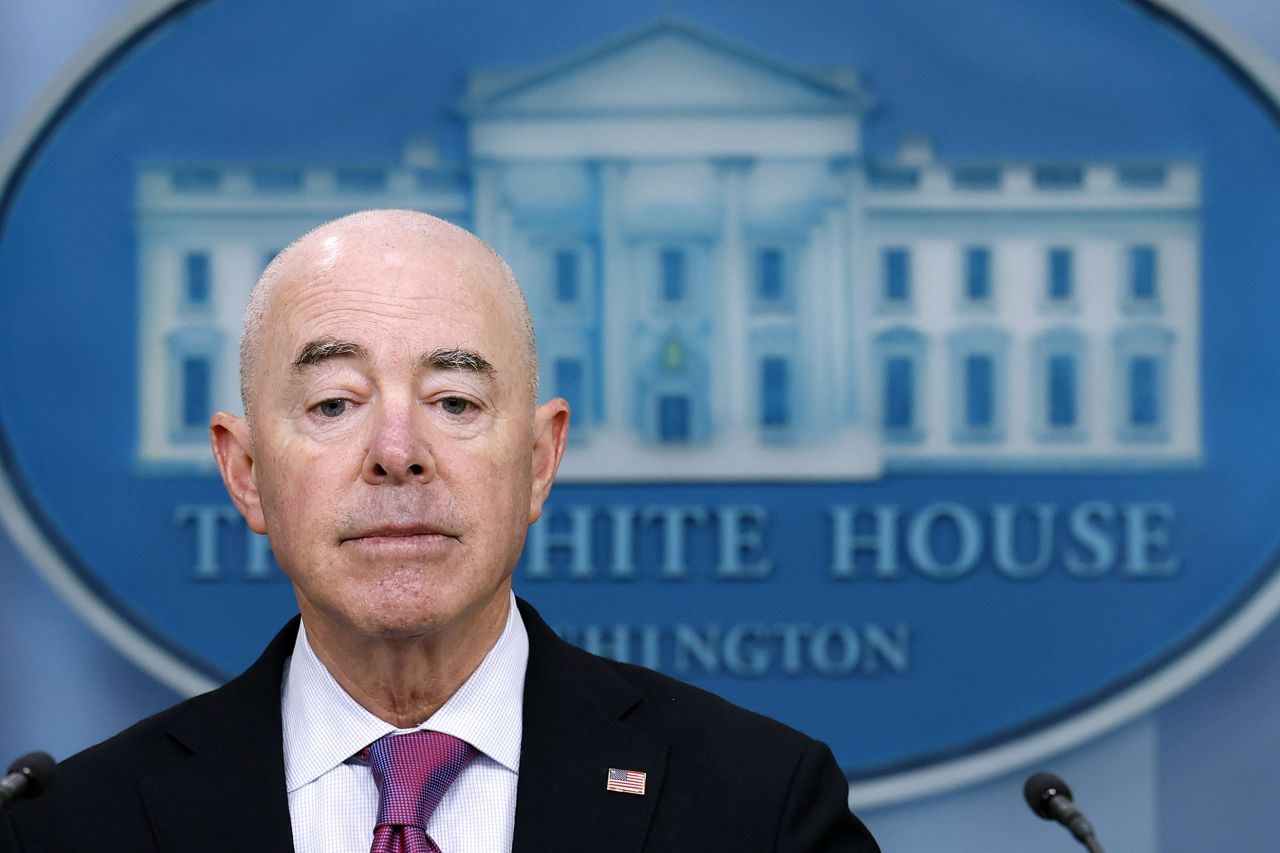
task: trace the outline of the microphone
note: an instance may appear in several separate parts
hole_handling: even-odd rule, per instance
[[[1031,809],[1041,818],[1061,823],[1070,830],[1074,837],[1094,853],[1102,853],[1102,849],[1098,844],[1092,826],[1074,804],[1071,790],[1063,780],[1051,773],[1037,772],[1030,776],[1024,784],[1024,796]]]
[[[0,810],[4,809],[15,799],[21,796],[30,797],[36,796],[46,788],[52,780],[55,772],[55,761],[47,752],[37,751],[22,756],[11,764],[6,775],[0,781]]]

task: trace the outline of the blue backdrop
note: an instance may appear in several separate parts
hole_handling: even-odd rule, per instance
[[[1280,701],[1271,653],[1280,642],[1280,634],[1273,626],[1233,660],[1181,696],[1138,722],[1052,762],[1073,784],[1111,850],[1270,849],[1265,792],[1277,776],[1268,760],[1273,718]],[[0,637],[11,652],[0,667],[0,756],[39,746],[65,756],[177,698],[126,663],[64,606],[6,540],[0,556]],[[1022,771],[971,788],[865,815],[887,849],[1073,849],[1070,843],[1030,817],[1018,799]],[[0,79],[15,81],[0,92],[0,127],[13,127],[20,107],[35,101],[37,88],[55,72],[58,58],[70,57],[122,3],[13,4],[0,11],[0,62]],[[876,91],[885,101],[905,99],[919,83],[911,79],[912,63],[901,60]],[[1078,156],[1081,142],[1048,132],[1036,148],[1051,157],[1060,143],[1063,152]],[[236,145],[234,134],[211,142],[210,154],[225,156]],[[885,140],[868,139],[869,145],[886,145],[901,128],[887,123]],[[1260,421],[1250,443],[1264,446],[1268,426]],[[1276,26],[1260,17],[1244,19],[1250,27]],[[363,160],[370,152],[356,147],[348,155]],[[958,154],[965,153],[965,139],[954,139]],[[1248,11],[1224,7],[1223,12],[1248,15]],[[891,86],[903,86],[896,98]]]

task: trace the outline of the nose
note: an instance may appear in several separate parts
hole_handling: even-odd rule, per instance
[[[361,475],[367,482],[374,485],[391,485],[430,480],[435,475],[435,466],[425,428],[425,418],[413,403],[399,404],[383,403],[371,421],[372,432]]]

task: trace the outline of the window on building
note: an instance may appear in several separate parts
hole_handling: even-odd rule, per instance
[[[963,327],[950,335],[948,340],[950,401],[950,421],[954,440],[965,443],[998,441],[1004,437],[1005,383],[1006,365],[1010,336],[1003,328],[987,325]]]
[[[1071,302],[1074,297],[1074,262],[1071,250],[1063,247],[1050,248],[1048,255],[1048,270],[1047,293],[1050,303],[1064,303]]]
[[[1076,328],[1059,327],[1043,333],[1033,343],[1033,365],[1032,386],[1034,422],[1037,438],[1048,441],[1082,441],[1087,439],[1085,411],[1089,378],[1085,371],[1087,353],[1084,335]]]
[[[1156,358],[1149,356],[1135,356],[1129,362],[1129,373],[1128,418],[1130,426],[1139,429],[1150,429],[1160,424],[1159,409],[1158,376],[1159,364]]]
[[[956,189],[986,191],[999,190],[1001,182],[1001,170],[999,166],[982,164],[961,166],[954,167],[951,172],[952,184]]]
[[[992,357],[986,354],[972,354],[965,359],[965,425],[972,430],[988,430],[994,425],[995,409],[995,366]]]
[[[757,276],[757,297],[761,302],[770,303],[779,303],[786,297],[786,285],[783,253],[780,249],[770,247],[761,249],[757,256],[758,271]]]
[[[575,251],[561,248],[554,253],[554,271],[556,300],[561,303],[572,303],[577,302],[579,295],[579,272],[578,257]]]
[[[907,249],[899,247],[883,249],[882,255],[883,301],[890,304],[904,304],[909,302],[911,298],[910,256]]]
[[[180,445],[207,444],[209,419],[215,407],[216,373],[222,348],[222,334],[211,325],[187,323],[166,335],[167,359],[163,393],[170,442]]]
[[[669,248],[661,251],[660,258],[661,291],[663,300],[667,302],[679,302],[685,300],[686,290],[686,253],[683,249]]]
[[[659,440],[663,443],[685,443],[689,441],[691,428],[690,419],[690,403],[688,397],[683,395],[663,395],[658,398],[658,430]]]
[[[1034,184],[1038,189],[1055,190],[1069,190],[1082,188],[1084,184],[1084,171],[1081,166],[1073,164],[1048,164],[1034,167],[1032,175]]]
[[[884,395],[884,427],[891,432],[904,432],[913,429],[915,425],[915,363],[909,356],[893,356],[885,360]]]
[[[768,356],[762,359],[760,377],[761,425],[767,428],[783,428],[789,425],[789,400],[790,392],[789,365],[787,359],[777,356]]]
[[[1125,189],[1159,189],[1165,186],[1167,179],[1167,168],[1160,164],[1128,164],[1119,166],[1117,174],[1119,184]]]
[[[336,170],[335,175],[335,185],[339,191],[351,193],[360,192],[380,192],[386,190],[387,176],[386,170],[378,167],[344,167]]]
[[[989,248],[973,246],[967,248],[965,252],[965,298],[971,302],[988,302],[991,296],[991,252]]]
[[[301,169],[293,168],[262,167],[254,169],[252,173],[252,182],[255,190],[270,193],[289,193],[302,191],[304,184],[304,174]]]
[[[1117,333],[1115,340],[1115,361],[1118,410],[1116,419],[1119,439],[1126,441],[1150,442],[1168,440],[1171,431],[1170,366],[1176,336],[1171,330],[1155,325],[1130,326]]]
[[[867,176],[868,184],[871,188],[879,190],[902,191],[912,190],[918,187],[920,180],[920,172],[916,168],[886,164],[873,164],[868,167]]]
[[[193,308],[204,308],[209,305],[211,296],[211,265],[209,255],[203,252],[190,252],[185,255],[184,272],[184,302],[186,307]]]
[[[182,362],[182,387],[181,391],[182,409],[182,427],[193,430],[201,430],[206,427],[212,413],[211,400],[211,366],[208,358],[203,356],[186,356]]]
[[[584,373],[582,359],[574,358],[557,358],[554,363],[554,374],[553,379],[556,395],[564,398],[569,404],[577,424],[585,414],[584,401]]]
[[[1158,297],[1158,278],[1157,255],[1155,247],[1150,245],[1138,245],[1130,248],[1130,278],[1129,297],[1132,302],[1145,304],[1155,302]]]
[[[1077,426],[1077,363],[1074,355],[1061,354],[1049,356],[1046,366],[1047,376],[1046,401],[1047,423],[1051,430],[1069,430]]]
[[[914,442],[923,438],[925,360],[926,356],[926,340],[920,332],[908,327],[897,327],[884,330],[873,341],[873,358],[879,381],[880,422],[887,440],[895,442]]]
[[[445,192],[452,193],[465,192],[468,186],[466,178],[456,170],[445,167],[437,168],[420,168],[413,171],[414,181],[418,189],[428,192],[437,193]]]
[[[221,183],[221,172],[215,168],[197,167],[176,168],[170,175],[172,186],[175,192],[184,193],[208,193],[217,191]]]

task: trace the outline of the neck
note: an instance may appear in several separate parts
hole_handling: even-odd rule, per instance
[[[464,624],[425,634],[405,636],[369,636],[350,626],[337,625],[299,600],[308,641],[316,656],[343,689],[369,712],[399,728],[412,728],[424,722],[449,700],[474,672],[497,641],[505,626],[510,605],[508,594],[498,596]]]

